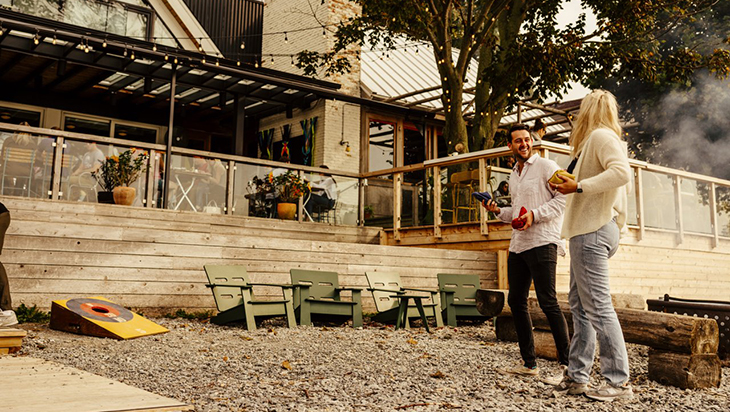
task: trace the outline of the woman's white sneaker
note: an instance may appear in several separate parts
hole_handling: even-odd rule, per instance
[[[5,311],[0,311],[0,327],[7,326],[12,326],[18,324],[18,321],[15,312],[11,310],[7,310]]]

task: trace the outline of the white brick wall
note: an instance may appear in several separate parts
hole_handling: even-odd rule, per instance
[[[264,33],[271,33],[287,31],[288,43],[284,41],[284,35],[264,35],[263,40],[263,55],[266,67],[301,75],[302,71],[291,66],[291,56],[303,50],[322,52],[329,50],[332,44],[332,27],[328,27],[327,38],[323,37],[321,26],[335,24],[359,13],[359,6],[346,0],[326,0],[323,6],[320,0],[268,0],[264,9]],[[287,119],[284,113],[261,120],[260,130],[275,128],[274,142],[281,140],[280,127],[285,124],[292,124],[294,137],[301,131],[299,120],[319,116],[314,144],[313,165],[325,164],[332,169],[359,172],[360,134],[360,107],[347,103],[329,100],[316,102],[309,110],[295,110],[293,118]],[[349,59],[353,66],[350,73],[329,77],[318,76],[320,79],[341,84],[340,92],[360,96],[360,65],[358,59]],[[286,54],[287,57],[274,56],[274,65],[271,64],[270,54]],[[348,145],[340,145],[341,141],[349,142],[350,152],[346,151]],[[291,31],[312,27],[316,29],[296,32]]]

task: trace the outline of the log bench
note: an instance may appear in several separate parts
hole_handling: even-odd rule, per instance
[[[640,309],[622,307],[636,305],[636,299],[618,295],[613,298],[616,311],[626,342],[649,346],[649,378],[660,383],[679,387],[684,389],[691,388],[719,387],[722,374],[720,360],[718,356],[719,336],[718,324],[712,319],[643,310],[643,301]],[[477,295],[477,308],[483,314],[495,316],[495,330],[498,339],[516,341],[516,334],[507,301],[507,290],[481,290]],[[535,297],[529,297],[528,308],[535,330],[534,335],[536,355],[548,359],[557,359],[557,354],[548,322]],[[558,301],[568,324],[572,336],[572,318],[568,302]]]

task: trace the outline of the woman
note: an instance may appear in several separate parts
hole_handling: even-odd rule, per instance
[[[618,250],[619,234],[625,227],[627,204],[627,186],[631,177],[626,145],[620,138],[621,134],[615,97],[607,91],[597,89],[584,98],[569,142],[573,149],[573,160],[567,171],[575,174],[576,180],[565,178],[562,184],[549,184],[563,194],[574,194],[567,199],[561,236],[570,240],[570,289],[569,298],[574,327],[569,357],[569,367],[562,382],[555,387],[556,394],[584,394],[593,399],[607,401],[632,398],[633,394],[629,381],[628,357],[621,327],[612,304],[609,286],[608,259]],[[605,383],[595,390],[587,387],[595,354],[596,336],[599,340],[601,372]]]

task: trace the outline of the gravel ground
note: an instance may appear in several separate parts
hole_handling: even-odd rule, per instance
[[[20,354],[51,360],[123,382],[129,385],[195,405],[197,411],[430,411],[451,409],[469,411],[577,410],[592,411],[730,411],[730,368],[723,368],[723,383],[718,389],[686,390],[664,386],[647,379],[647,347],[629,346],[632,381],[635,395],[634,400],[609,403],[595,402],[581,396],[552,397],[550,387],[535,379],[500,374],[497,370],[515,365],[519,356],[517,344],[497,341],[492,327],[487,323],[440,329],[428,335],[422,328],[396,331],[378,324],[366,324],[365,328],[319,326],[290,329],[270,324],[250,333],[242,325],[218,326],[204,322],[176,319],[152,319],[171,330],[166,334],[122,341],[75,335],[48,329],[48,325],[26,324],[20,326],[29,332]],[[558,371],[556,362],[538,360],[542,376],[554,376]]]

